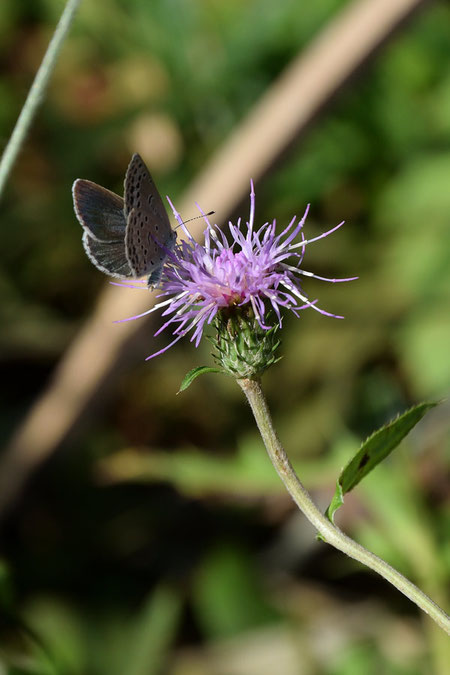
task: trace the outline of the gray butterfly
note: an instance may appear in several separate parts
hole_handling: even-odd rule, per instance
[[[111,276],[123,279],[130,278],[138,278],[148,274],[147,285],[152,287],[158,284],[168,252],[175,247],[176,233],[172,228],[161,198],[146,166],[138,154],[134,154],[127,169],[124,185],[124,199],[112,192],[88,180],[78,179],[74,182],[72,189],[75,213],[84,230],[82,239],[85,250],[92,263],[101,271]]]

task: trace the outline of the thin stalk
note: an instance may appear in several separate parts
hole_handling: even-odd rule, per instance
[[[268,407],[259,380],[241,379],[238,382],[248,400],[267,451],[276,470],[291,496],[299,508],[323,538],[326,542],[375,571],[392,584],[432,618],[443,630],[450,634],[450,617],[424,593],[410,581],[384,561],[347,536],[324,515],[313,502],[309,494],[297,476],[276,434]]]
[[[0,161],[0,198],[2,195],[6,182],[38,108],[42,100],[50,77],[55,67],[60,50],[81,0],[68,0],[53,35],[21,111],[13,131],[7,144]]]

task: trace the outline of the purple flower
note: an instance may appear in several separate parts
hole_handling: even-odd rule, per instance
[[[273,328],[273,317],[281,328],[283,309],[291,310],[297,317],[299,311],[309,307],[323,315],[339,318],[344,318],[330,313],[317,306],[317,300],[309,300],[301,286],[302,277],[311,277],[332,283],[353,280],[357,278],[331,279],[319,276],[301,268],[306,246],[311,243],[327,236],[342,226],[343,222],[323,234],[308,240],[304,237],[303,227],[309,208],[309,204],[300,222],[295,216],[280,234],[276,234],[276,221],[262,225],[258,230],[254,229],[255,197],[253,182],[251,182],[249,221],[241,228],[241,218],[235,226],[230,221],[228,238],[217,226],[212,225],[199,207],[207,225],[204,244],[197,243],[190,234],[169,198],[169,202],[175,217],[188,238],[177,244],[173,251],[167,251],[167,259],[159,285],[161,292],[159,296],[167,298],[144,313],[126,320],[138,318],[164,307],[162,314],[167,320],[155,333],[155,337],[170,327],[174,338],[170,344],[147,358],[152,358],[166,351],[189,332],[196,348],[200,343],[205,327],[211,324],[221,310],[250,306],[260,328],[267,331]],[[267,325],[268,317],[272,317],[272,325]]]

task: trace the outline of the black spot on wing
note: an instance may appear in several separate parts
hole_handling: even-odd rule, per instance
[[[155,266],[154,258],[152,252],[154,242],[150,242],[146,229],[145,216],[142,210],[132,209],[128,218],[125,241],[125,253],[134,276],[139,277],[148,274]]]
[[[124,190],[125,213],[127,217],[133,208],[144,211],[152,221],[160,223],[164,229],[171,229],[170,222],[165,207],[154,182],[145,164],[139,155],[135,153],[132,158],[128,167],[125,179]]]

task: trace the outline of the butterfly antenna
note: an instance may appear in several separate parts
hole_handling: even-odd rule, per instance
[[[193,217],[185,221],[183,221],[183,225],[192,221],[199,218],[207,217],[211,215],[215,214],[215,211],[210,211],[210,212]],[[182,225],[180,224],[174,228],[175,230],[179,228]]]

